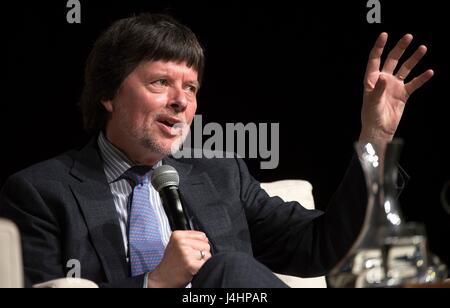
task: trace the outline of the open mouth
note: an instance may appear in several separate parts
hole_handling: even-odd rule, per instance
[[[163,124],[164,124],[164,125],[169,127],[171,128],[177,123],[172,123],[168,121],[158,121]]]
[[[175,136],[180,134],[184,122],[174,117],[163,116],[157,119],[157,121],[165,127],[165,131],[171,135]]]
[[[156,120],[161,123],[167,126],[172,127],[176,125],[176,124],[180,124],[184,122],[175,117],[165,116],[161,116]]]

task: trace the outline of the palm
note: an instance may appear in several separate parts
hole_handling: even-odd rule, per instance
[[[404,80],[410,73],[414,67],[426,53],[426,46],[420,46],[410,59],[403,64],[394,76],[394,72],[400,58],[412,40],[412,36],[408,35],[404,36],[398,43],[396,47],[390,52],[381,71],[380,72],[381,58],[387,39],[387,34],[383,33],[380,36],[371,52],[364,82],[365,87],[362,114],[362,134],[382,136],[392,138],[398,126],[408,99],[411,94],[429,80],[433,76],[433,71],[429,70],[414,79],[409,83],[405,83]]]
[[[386,81],[386,85],[385,92],[379,97],[379,93],[374,93],[374,89],[381,73],[379,72],[370,77],[373,81],[373,88],[366,89],[364,94],[363,115],[371,115],[366,118],[363,118],[363,122],[372,122],[371,124],[383,130],[384,133],[393,135],[395,132],[400,121],[408,96],[404,83],[393,75],[385,75]]]

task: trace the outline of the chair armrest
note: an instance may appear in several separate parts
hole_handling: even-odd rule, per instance
[[[315,207],[312,191],[313,187],[309,182],[302,180],[284,180],[268,183],[261,183],[261,187],[271,196],[278,196],[286,202],[293,201],[297,201],[303,206],[308,209],[314,209]],[[324,276],[313,278],[301,278],[292,276],[276,274],[280,279],[292,288],[327,288],[326,280]]]
[[[42,283],[33,285],[33,288],[98,288],[98,285],[93,282],[89,280],[77,278],[60,278],[62,279],[57,279]]]
[[[22,252],[19,231],[15,224],[8,220],[4,219],[0,219],[0,288],[22,288],[24,284],[22,258]]]

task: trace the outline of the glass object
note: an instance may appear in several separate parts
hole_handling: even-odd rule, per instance
[[[402,144],[401,140],[396,139],[389,143],[379,145],[359,142],[355,144],[356,150],[365,174],[368,194],[368,199],[366,215],[362,230],[355,243],[344,258],[330,273],[328,277],[329,282],[332,287],[360,288],[371,287],[392,287],[413,284],[433,283],[444,279],[447,275],[445,266],[441,264],[439,260],[428,252],[424,226],[417,223],[405,223],[401,213],[397,199],[397,183],[398,169],[397,164]]]
[[[450,214],[450,181],[449,181],[444,184],[441,194],[441,201],[445,211],[449,214]]]

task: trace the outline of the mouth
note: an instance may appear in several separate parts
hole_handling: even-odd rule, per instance
[[[167,126],[172,127],[173,127],[178,124],[182,124],[184,122],[177,118],[167,117],[160,117],[157,121]]]
[[[162,124],[163,127],[166,132],[173,136],[181,134],[180,133],[181,129],[183,126],[184,121],[181,120],[175,117],[165,116],[160,116],[157,120],[158,123]]]

